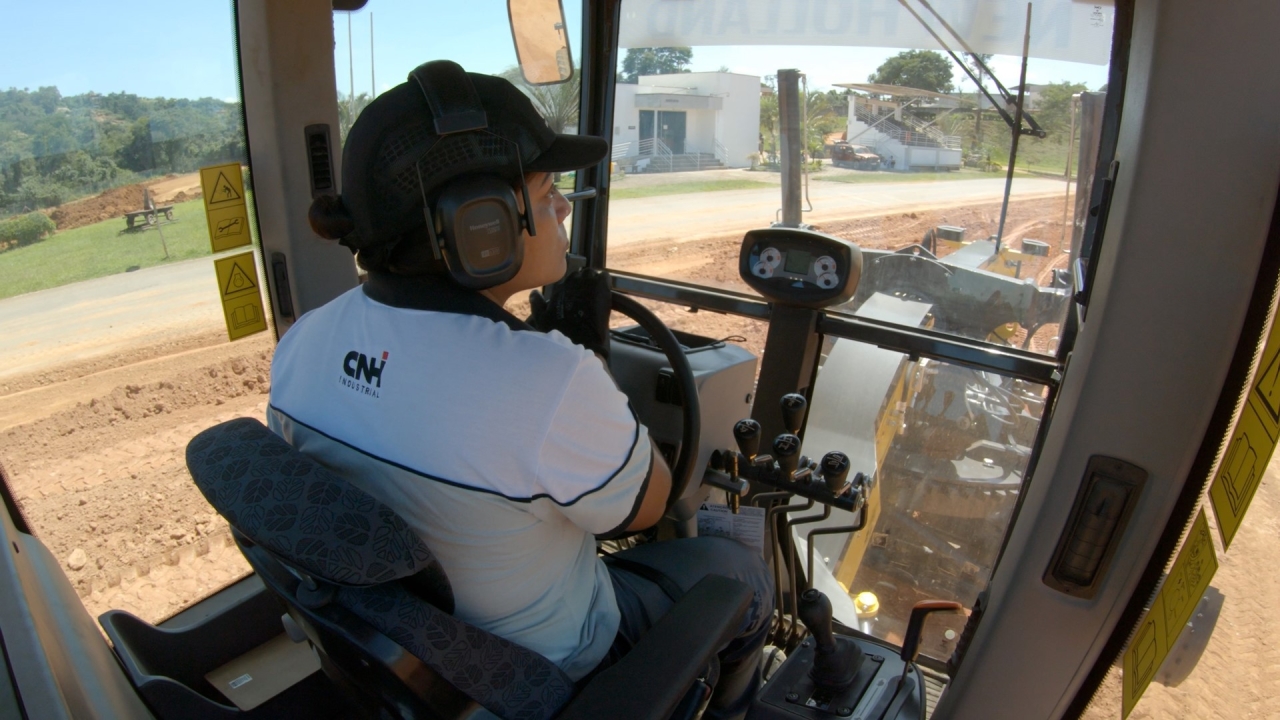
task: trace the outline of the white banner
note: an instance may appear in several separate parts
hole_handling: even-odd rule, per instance
[[[683,46],[768,45],[855,46],[920,49],[942,49],[925,28],[896,0],[624,0],[619,46],[626,48]],[[1088,3],[1069,0],[1032,0],[1030,51],[1031,57],[1105,65],[1109,61],[1114,17],[1112,2]],[[961,36],[976,53],[1021,56],[1026,21],[1026,0],[930,0],[930,4]],[[964,48],[918,0],[907,0],[912,8],[932,27],[953,51],[964,52]]]

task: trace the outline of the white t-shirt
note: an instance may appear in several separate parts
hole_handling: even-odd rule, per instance
[[[438,557],[452,584],[457,617],[544,655],[578,680],[605,656],[618,628],[619,614],[607,570],[597,557],[594,536],[623,529],[634,519],[649,479],[652,453],[647,433],[597,357],[559,334],[531,331],[487,300],[491,317],[382,305],[357,287],[300,319],[282,339],[274,355],[268,425],[284,439],[400,513]]]

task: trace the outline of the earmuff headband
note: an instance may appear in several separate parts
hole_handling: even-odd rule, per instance
[[[462,132],[488,129],[487,115],[473,86],[465,71],[457,64],[450,61],[433,61],[415,68],[410,75],[419,84],[433,114],[436,133],[441,136]]]

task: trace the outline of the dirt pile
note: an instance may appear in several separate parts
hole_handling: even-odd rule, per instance
[[[154,204],[172,204],[202,197],[199,184],[199,173],[182,175],[171,174],[162,178],[110,189],[94,196],[65,203],[47,212],[60,231],[72,229],[122,217],[129,212],[140,210],[144,207],[144,188],[150,188]]]
[[[96,196],[62,204],[48,213],[60,231],[81,227],[116,218],[123,217],[125,213],[141,209],[143,205],[143,183],[108,189]]]

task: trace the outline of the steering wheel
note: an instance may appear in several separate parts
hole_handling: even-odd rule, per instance
[[[682,348],[668,327],[651,311],[632,298],[614,291],[612,295],[612,309],[635,321],[661,349],[671,367],[682,397],[682,436],[680,448],[671,468],[672,488],[664,512],[670,511],[673,506],[684,494],[698,469],[695,465],[699,454],[700,422],[700,408],[697,387],[689,362]]]

